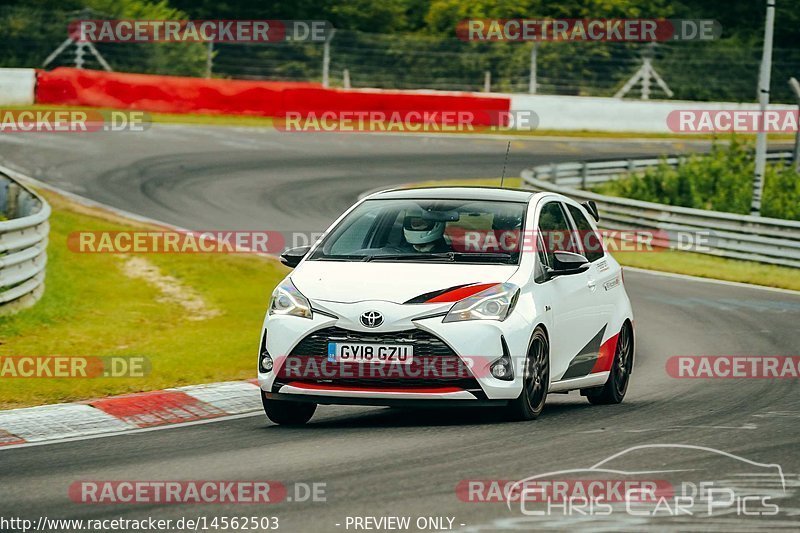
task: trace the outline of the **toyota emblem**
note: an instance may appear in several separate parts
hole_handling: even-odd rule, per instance
[[[367,311],[360,316],[360,321],[362,325],[366,327],[373,328],[380,326],[383,322],[383,317],[380,312],[374,311]]]

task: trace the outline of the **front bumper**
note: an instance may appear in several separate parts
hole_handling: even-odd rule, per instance
[[[265,320],[266,346],[275,364],[271,372],[259,372],[258,381],[267,398],[313,401],[322,404],[387,405],[409,404],[421,406],[430,403],[443,406],[447,404],[503,404],[518,397],[522,388],[523,367],[529,341],[530,324],[520,315],[513,314],[503,322],[489,320],[442,323],[443,316],[430,316],[422,306],[413,306],[417,315],[429,317],[394,321],[382,327],[369,330],[352,322],[315,313],[312,319],[288,316],[273,316]],[[414,344],[415,362],[425,366],[421,374],[418,367],[403,373],[364,373],[362,365],[357,365],[356,371],[344,372],[334,366],[323,366],[327,361],[327,342],[344,339],[352,342],[395,344],[408,341]],[[495,378],[489,371],[491,364],[504,355],[500,336],[505,340],[513,362],[514,378],[507,381]],[[385,302],[365,302],[361,304],[348,304],[356,308],[347,314],[355,317],[364,308],[396,306],[407,312],[409,307]],[[393,316],[391,309],[384,315]]]
[[[281,393],[261,392],[269,400],[308,402],[324,405],[340,405],[373,406],[442,408],[457,407],[499,407],[508,405],[508,400],[494,400],[478,399],[474,397],[457,399],[450,397],[413,396],[409,398],[405,395],[388,396],[372,393],[359,396],[344,396],[336,395],[334,390],[321,394],[306,394],[293,391],[288,393]]]

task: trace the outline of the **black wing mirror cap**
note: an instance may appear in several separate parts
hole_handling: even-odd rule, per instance
[[[280,256],[281,263],[286,266],[292,268],[296,267],[308,253],[311,247],[312,246],[301,246],[299,247],[291,248],[284,251]]]
[[[570,252],[562,251],[556,251],[553,255],[554,259],[552,267],[549,270],[549,277],[577,274],[586,271],[590,266],[589,261],[582,255]]]
[[[587,201],[580,204],[590,213],[590,215],[595,219],[598,223],[600,219],[598,209],[596,203],[592,199]]]

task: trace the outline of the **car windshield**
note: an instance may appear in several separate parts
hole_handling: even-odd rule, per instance
[[[475,200],[407,199],[372,199],[364,202],[347,215],[323,240],[309,259],[314,260],[414,262],[418,261],[517,264],[520,256],[520,239],[526,204],[518,202]]]

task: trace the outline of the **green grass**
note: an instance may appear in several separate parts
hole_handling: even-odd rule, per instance
[[[204,298],[209,306],[221,311],[220,316],[202,321],[187,321],[185,309],[177,304],[159,301],[161,292],[141,280],[128,278],[120,268],[123,258],[110,254],[79,254],[66,249],[67,236],[70,232],[133,229],[146,227],[97,211],[74,205],[58,195],[44,193],[53,206],[45,294],[36,305],[15,315],[0,318],[0,356],[66,355],[77,356],[139,355],[149,357],[151,372],[144,378],[53,379],[44,378],[2,379],[0,390],[0,409],[77,400],[198,383],[251,378],[255,376],[255,363],[261,323],[272,289],[287,272],[277,261],[253,255],[193,254],[147,254],[142,256],[158,267],[162,274],[172,276]]]
[[[483,129],[476,128],[473,132],[451,132],[465,135],[478,134],[512,135],[522,137],[554,137],[619,139],[692,140],[721,140],[725,142],[725,135],[705,134],[610,132],[605,131],[585,130],[576,131],[566,130],[550,130],[514,131]],[[273,117],[246,115],[198,114],[181,114],[146,112],[153,123],[178,124],[189,124],[213,126],[268,127],[273,127]],[[110,111],[119,109],[61,105],[37,104],[33,106],[10,106],[3,109],[12,110],[16,109],[59,110],[89,110]],[[794,134],[768,134],[769,141],[790,141],[794,139]],[[741,134],[740,138],[755,139],[755,134]],[[410,131],[409,135],[415,134]]]
[[[612,252],[612,254],[622,265],[666,272],[787,289],[800,290],[800,272],[796,269],[740,260],[729,259],[703,254],[671,250],[648,252]],[[499,178],[427,181],[406,185],[410,187],[451,186],[499,186]],[[505,178],[505,188],[519,188],[522,184],[520,178]]]
[[[703,254],[682,251],[667,250],[660,252],[613,252],[613,256],[623,265],[640,268],[736,282],[746,283],[800,291],[800,272],[796,269],[753,262],[729,259]]]

